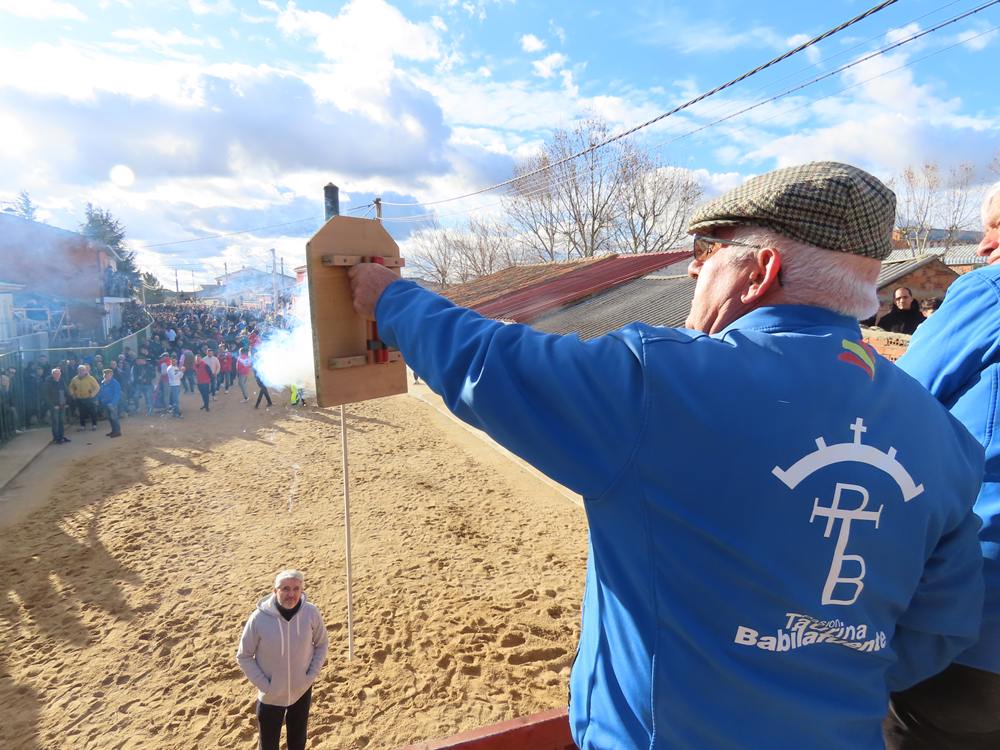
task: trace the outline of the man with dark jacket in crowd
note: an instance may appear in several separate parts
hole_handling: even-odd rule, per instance
[[[152,416],[154,412],[154,382],[156,374],[155,368],[143,355],[134,360],[133,373],[135,400],[136,406],[141,395],[144,402],[147,416]]]
[[[925,319],[918,303],[913,297],[912,292],[908,287],[900,287],[894,290],[894,305],[892,310],[878,320],[877,325],[886,331],[911,335]]]
[[[69,396],[65,382],[62,378],[62,370],[58,368],[52,368],[50,375],[43,384],[44,397],[50,406],[51,412],[51,427],[53,438],[52,443],[57,444],[71,442],[64,434],[66,409],[69,403]]]

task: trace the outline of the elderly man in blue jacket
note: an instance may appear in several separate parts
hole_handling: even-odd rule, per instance
[[[974,509],[984,522],[979,536],[983,558],[986,593],[980,642],[957,657],[954,663],[939,674],[906,691],[893,696],[892,709],[886,723],[886,745],[893,750],[994,750],[1000,747],[1000,181],[989,190],[982,206],[984,236],[977,253],[987,259],[987,267],[963,275],[952,284],[940,309],[918,329],[899,365],[943,403],[983,445],[987,454],[985,476]]]
[[[371,263],[351,269],[355,309],[378,320],[380,336],[404,356],[454,412],[583,497],[589,523],[589,551],[579,647],[570,680],[570,721],[575,743],[581,748],[882,750],[881,725],[891,690],[904,689],[940,671],[978,635],[983,593],[977,519],[971,510],[983,472],[983,447],[920,386],[862,342],[858,321],[875,312],[879,261],[890,252],[896,196],[872,175],[846,164],[819,162],[765,173],[702,206],[692,217],[694,297],[685,329],[633,325],[589,342],[485,319]]]
[[[113,438],[121,436],[119,413],[122,391],[121,385],[115,377],[113,369],[104,369],[102,382],[97,396],[98,404],[106,410],[111,429],[107,436]]]

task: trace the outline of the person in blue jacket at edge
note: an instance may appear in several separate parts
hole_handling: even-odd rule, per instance
[[[569,721],[574,740],[581,750],[647,748],[678,750],[880,750],[890,691],[903,690],[941,671],[977,639],[983,606],[982,558],[972,506],[983,477],[983,447],[921,386],[862,342],[858,322],[877,310],[875,279],[890,248],[896,196],[875,177],[846,163],[816,162],[762,174],[700,207],[692,217],[694,298],[685,329],[658,328],[636,323],[588,342],[486,319],[372,263],[350,269],[355,310],[377,320],[381,339],[396,348],[452,411],[584,498],[590,532],[581,635],[570,681]]]
[[[1000,400],[1000,186],[1000,181],[989,189],[982,207],[983,238],[976,252],[987,260],[987,266],[961,276],[950,286],[943,304],[917,331],[898,365],[928,389],[983,444],[986,454],[985,477],[974,508],[984,523],[979,535],[983,558],[986,591],[982,628],[978,644],[958,656],[949,668],[904,692],[895,694],[885,728],[886,745],[893,750],[983,750],[1000,748]]]

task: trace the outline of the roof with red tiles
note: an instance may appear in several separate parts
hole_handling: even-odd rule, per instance
[[[685,258],[689,251],[628,255],[613,255],[536,282],[473,306],[480,314],[493,318],[518,322],[531,322],[545,313],[576,302],[646,275]]]
[[[442,294],[458,305],[475,309],[489,301],[534,284],[553,279],[581,268],[600,262],[604,257],[593,257],[569,261],[513,266],[498,272],[477,278],[441,291]]]

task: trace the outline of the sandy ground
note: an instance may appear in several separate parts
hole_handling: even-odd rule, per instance
[[[242,624],[278,569],[293,566],[306,571],[306,591],[325,617],[331,640],[330,655],[315,687],[310,732],[312,748],[390,748],[566,704],[568,675],[578,632],[586,546],[585,518],[577,506],[411,395],[348,407],[353,548],[355,656],[348,662],[340,426],[338,411],[284,407],[255,411],[232,393],[220,396],[209,416],[198,410],[195,396],[184,396],[185,420],[135,417],[123,423],[124,438],[108,441],[104,422],[96,433],[68,432],[72,445],[49,447],[0,497],[0,579],[5,590],[0,625],[0,747],[22,750],[76,748],[255,748],[254,692],[234,662]]]

